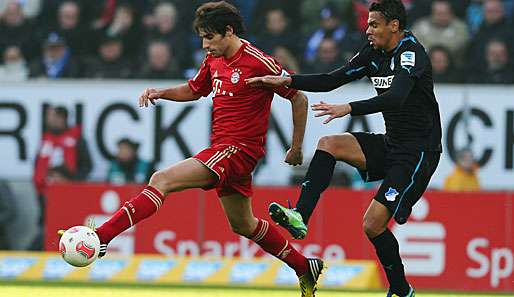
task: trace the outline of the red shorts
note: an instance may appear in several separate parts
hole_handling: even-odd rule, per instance
[[[231,144],[222,144],[215,144],[208,148],[201,151],[193,157],[201,162],[218,176],[218,180],[216,184],[204,189],[216,189],[218,197],[222,197],[234,194],[239,193],[247,197],[251,197],[253,193],[252,188],[252,173],[258,161],[246,152],[247,147],[241,145]]]

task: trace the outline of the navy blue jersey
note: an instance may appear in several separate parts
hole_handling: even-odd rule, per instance
[[[409,31],[405,35],[396,48],[389,52],[383,50],[375,49],[368,43],[342,67],[326,74],[292,75],[292,88],[309,91],[328,91],[360,78],[367,77],[377,92],[377,96],[366,100],[350,102],[352,109],[351,115],[362,115],[382,112],[386,128],[386,135],[392,142],[422,146],[424,150],[441,151],[441,127],[439,109],[433,90],[432,67],[428,56],[424,48]]]

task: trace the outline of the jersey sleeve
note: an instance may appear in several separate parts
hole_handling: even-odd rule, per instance
[[[261,61],[260,65],[263,72],[262,75],[273,75],[288,76],[289,72],[283,68],[281,64],[279,63],[273,58],[269,56],[265,56],[265,58]],[[284,98],[288,98],[289,99],[293,97],[297,92],[297,90],[289,87],[281,86],[273,89],[274,93],[275,93]]]
[[[429,65],[429,60],[428,56],[425,51],[421,46],[410,46],[401,50],[397,53],[396,60],[395,75],[401,72],[408,72],[409,77],[417,79],[421,77],[426,70]]]
[[[195,76],[188,81],[189,86],[194,94],[198,94],[203,96],[207,96],[211,93],[212,89],[212,84],[210,72],[209,57],[210,56],[206,56],[200,68]]]
[[[365,46],[356,54],[343,66],[331,72],[327,73],[313,74],[293,75],[292,80],[291,87],[306,91],[317,92],[327,92],[353,81],[360,79],[368,74],[369,70],[368,66],[370,62],[371,46],[370,48],[369,44]]]

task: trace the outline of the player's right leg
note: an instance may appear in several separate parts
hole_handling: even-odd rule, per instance
[[[105,255],[107,244],[116,236],[142,220],[152,215],[160,208],[164,201],[167,194],[171,192],[175,192],[190,188],[199,188],[211,186],[217,182],[217,176],[196,159],[190,158],[166,168],[158,171],[153,174],[148,185],[140,194],[128,201],[106,222],[95,230],[99,237],[101,244],[99,257]]]
[[[251,199],[240,194],[236,193],[228,196],[221,197],[220,200],[231,227],[235,233],[244,236],[258,244],[262,249],[285,263],[294,270],[299,278],[300,287],[302,292],[301,296],[308,297],[314,296],[316,289],[318,279],[324,268],[324,262],[320,259],[308,259],[296,250],[289,241],[284,238],[275,226],[262,219],[257,219],[253,214],[251,206]]]
[[[366,170],[366,159],[360,145],[355,136],[349,133],[327,136],[323,137],[319,140],[317,149],[311,161],[304,180],[302,184],[301,193],[295,209],[289,209],[277,203],[271,203],[269,207],[270,217],[277,223],[288,230],[292,237],[298,239],[303,239],[307,232],[307,224],[314,210],[322,192],[329,186],[333,173],[336,161],[344,161],[361,170]]]

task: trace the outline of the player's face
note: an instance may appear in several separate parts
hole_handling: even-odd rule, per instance
[[[218,33],[200,31],[199,36],[202,40],[202,48],[206,50],[210,54],[216,57],[223,56],[228,46],[228,39],[226,35],[224,36]]]
[[[372,46],[376,49],[385,49],[387,50],[392,38],[393,31],[391,27],[394,20],[388,23],[382,13],[375,11],[371,11],[373,12],[369,12],[368,21],[368,28],[366,32],[368,40]]]

